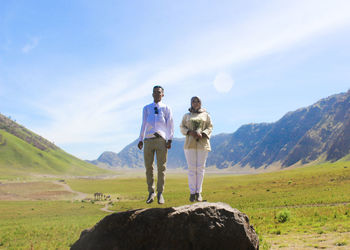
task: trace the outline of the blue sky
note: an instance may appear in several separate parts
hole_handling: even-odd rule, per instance
[[[197,95],[202,98],[203,106],[210,112],[214,126],[213,134],[232,133],[243,124],[276,121],[286,113],[311,104],[327,96],[347,91],[350,87],[350,1],[345,0],[247,1],[181,1],[116,1],[62,0],[58,1],[34,0],[5,1],[1,1],[0,16],[0,112],[35,132],[54,142],[66,151],[82,159],[96,159],[104,151],[118,152],[138,137],[140,128],[142,107],[152,101],[152,87],[156,82],[165,88],[164,102],[172,108],[175,122],[175,136],[180,137],[179,124],[188,107],[191,96]]]

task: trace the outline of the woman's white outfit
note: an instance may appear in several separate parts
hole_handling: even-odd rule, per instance
[[[184,147],[184,151],[188,166],[188,179],[190,191],[191,194],[197,194],[202,192],[202,187],[205,169],[206,160],[209,152],[211,150],[210,143],[209,139],[213,128],[209,114],[203,109],[200,109],[198,113],[191,112],[184,114],[180,127],[181,133],[186,136]],[[193,131],[198,131],[199,133],[206,134],[201,139],[197,139],[187,133],[192,130]]]
[[[205,165],[208,153],[208,151],[206,150],[192,149],[185,149],[184,151],[188,166],[188,180],[190,191],[191,194],[200,193],[202,192],[202,186],[205,170]]]

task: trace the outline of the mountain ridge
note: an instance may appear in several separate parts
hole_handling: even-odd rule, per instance
[[[272,123],[254,123],[242,125],[233,133],[215,135],[211,137],[212,152],[210,152],[207,161],[207,166],[214,166],[220,169],[236,166],[241,168],[248,167],[257,169],[264,168],[275,165],[285,168],[298,164],[302,165],[316,161],[336,161],[350,154],[350,89],[349,91],[324,98],[309,106],[300,108],[294,111],[289,111],[277,121]],[[137,149],[137,139],[118,153],[113,154],[115,164],[110,164],[103,160],[105,152],[93,163],[98,164],[105,164],[110,167],[129,167],[134,168],[143,167],[143,152]],[[172,149],[168,151],[168,168],[186,168],[186,163],[183,151],[183,144],[184,138],[175,138],[173,142]]]

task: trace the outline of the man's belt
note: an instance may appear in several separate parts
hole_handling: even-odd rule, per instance
[[[160,137],[162,136],[157,133],[152,134],[155,136],[150,138],[145,138],[147,139],[151,139],[162,138]]]

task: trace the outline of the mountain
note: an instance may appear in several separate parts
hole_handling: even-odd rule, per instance
[[[65,152],[61,149],[51,142],[29,130],[4,115],[0,114],[0,176],[23,176],[33,174],[73,175],[91,175],[105,173],[106,171],[99,168],[94,165],[81,160]]]
[[[212,151],[208,157],[207,161],[207,165],[212,166],[214,165],[219,168],[225,168],[229,166],[235,165],[241,162],[244,156],[248,154],[258,143],[263,136],[270,130],[272,124],[264,123],[258,124],[250,124],[241,126],[236,132],[232,134],[213,136],[211,140],[212,144]]]
[[[121,151],[118,153],[107,151],[102,153],[97,160],[89,162],[102,167],[114,167],[135,168],[144,167],[143,152],[137,148],[138,140],[136,140],[128,145]],[[167,168],[176,168],[180,167],[185,168],[186,164],[185,156],[183,150],[184,138],[180,139],[174,138],[172,144],[172,148],[168,152],[168,161]]]
[[[221,134],[211,137],[212,150],[209,154],[207,162],[207,166],[215,166],[218,168],[225,168],[233,166],[259,168],[274,165],[282,167],[288,167],[297,164],[304,164],[316,161],[336,161],[350,154],[350,89],[348,92],[334,95],[323,99],[310,106],[289,112],[276,122],[272,123],[246,124],[242,126],[235,132],[231,134]],[[115,161],[106,162],[103,157],[106,152],[102,154],[96,163],[104,163],[113,167],[117,166],[132,167],[143,167],[143,159],[142,152],[136,148],[137,141],[135,141],[118,153],[113,153]],[[168,168],[186,167],[186,163],[183,151],[183,143],[184,139],[175,139],[172,148],[168,154]]]

